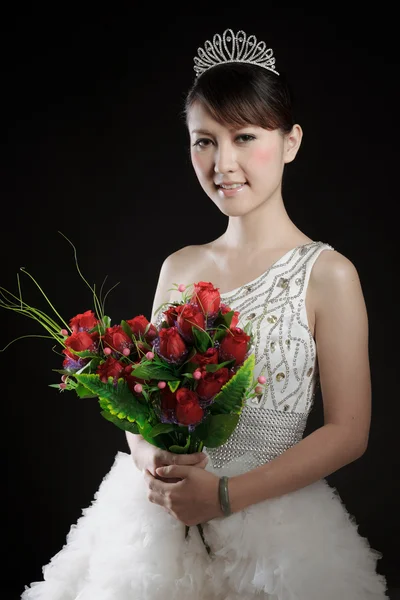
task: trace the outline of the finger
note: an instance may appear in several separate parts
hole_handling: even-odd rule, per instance
[[[179,465],[193,465],[202,461],[206,458],[207,458],[205,454],[203,453],[195,453],[191,454],[183,454],[175,455],[175,457],[174,464]]]
[[[173,477],[176,478],[185,478],[189,475],[189,471],[193,466],[179,465],[171,465],[167,466],[156,468],[156,474],[169,479]]]

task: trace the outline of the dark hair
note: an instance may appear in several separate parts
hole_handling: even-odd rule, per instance
[[[188,111],[195,102],[200,102],[217,122],[234,127],[240,128],[245,125],[252,124],[271,130],[278,129],[285,133],[290,132],[294,124],[291,96],[288,86],[283,75],[278,75],[260,66],[244,63],[223,63],[207,70],[196,79],[186,98],[185,107],[185,114],[187,119]]]

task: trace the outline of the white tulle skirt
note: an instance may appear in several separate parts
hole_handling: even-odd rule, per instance
[[[336,491],[322,480],[295,492],[254,505],[227,518],[215,519],[204,525],[204,533],[213,552],[212,559],[207,553],[196,527],[191,527],[186,541],[184,524],[176,520],[161,507],[148,501],[142,473],[136,469],[129,454],[119,452],[111,469],[102,482],[93,501],[70,531],[65,545],[43,569],[44,581],[32,583],[22,594],[21,600],[240,600],[381,600],[386,597],[386,578],[376,573],[376,564],[381,554],[370,547],[366,539],[358,534],[356,521],[348,513]]]

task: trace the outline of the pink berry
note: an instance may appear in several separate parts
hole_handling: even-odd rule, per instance
[[[59,385],[60,389],[64,389],[68,386],[64,383],[62,383]]]
[[[154,353],[149,351],[146,355],[146,358],[149,360],[153,360],[155,355],[154,354]]]
[[[255,393],[258,394],[262,394],[264,390],[263,389],[261,386],[257,386],[255,389]]]
[[[160,389],[164,389],[166,386],[166,382],[162,381],[161,380],[158,384],[158,388]]]
[[[111,350],[109,347],[105,347],[104,350],[104,354],[109,355],[110,355],[112,351]]]
[[[64,374],[64,376],[63,374],[61,378],[62,382],[63,382],[65,383],[68,377],[68,376]]]
[[[140,384],[136,384],[134,387],[134,391],[137,393],[141,393],[143,389],[142,385]]]
[[[178,288],[179,293],[180,292],[184,292],[186,290],[186,286],[184,284],[180,284]]]
[[[265,384],[266,382],[266,378],[263,376],[259,376],[258,378],[258,382],[261,384]]]
[[[124,348],[123,351],[123,355],[127,357],[128,356],[130,355],[130,349],[128,348]]]
[[[195,380],[200,380],[202,376],[202,375],[200,370],[196,370],[195,372],[194,370],[193,376]]]
[[[61,329],[60,332],[60,334],[66,337],[70,336],[69,335],[68,331],[65,329]]]

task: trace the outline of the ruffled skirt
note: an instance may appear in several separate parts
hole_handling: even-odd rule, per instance
[[[32,583],[21,595],[22,600],[251,600],[384,600],[386,588],[385,578],[376,572],[376,564],[381,554],[369,546],[367,539],[359,535],[356,522],[348,513],[335,489],[322,480],[295,492],[259,503],[227,518],[217,518],[203,525],[205,536],[213,555],[208,555],[196,527],[191,527],[189,535],[185,540],[185,525],[175,519],[160,506],[149,501],[142,473],[135,467],[129,454],[118,452],[113,466],[102,482],[90,506],[82,511],[82,516],[71,528],[64,546],[43,569],[44,580]],[[209,463],[207,470],[214,471]]]

